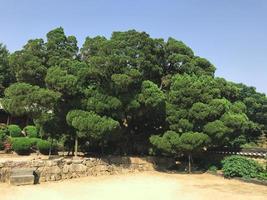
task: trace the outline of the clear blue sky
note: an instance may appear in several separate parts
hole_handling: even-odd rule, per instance
[[[167,39],[170,36],[183,41],[192,48],[197,55],[207,58],[217,67],[216,75],[237,82],[242,82],[248,85],[256,87],[258,91],[267,93],[267,0],[104,0],[10,0],[0,0],[0,42],[5,43],[11,52],[20,49],[30,38],[45,38],[45,34],[52,29],[61,26],[65,29],[66,34],[77,36],[80,47],[86,36],[102,35],[109,37],[113,31],[120,30],[136,29],[140,31],[145,31],[153,37],[159,37]]]

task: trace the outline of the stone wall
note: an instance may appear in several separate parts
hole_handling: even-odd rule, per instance
[[[36,182],[55,181],[80,177],[89,176],[110,175],[146,171],[152,171],[158,169],[162,170],[167,169],[175,165],[175,160],[170,158],[148,157],[120,157],[108,156],[110,157],[96,158],[80,158],[76,159],[68,158],[60,158],[49,160],[39,159],[35,159],[28,161],[12,161],[0,162],[0,182],[9,182],[9,179],[12,169],[23,168],[32,168],[35,172]]]

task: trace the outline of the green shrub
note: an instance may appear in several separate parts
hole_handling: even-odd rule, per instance
[[[257,179],[267,181],[267,171],[263,172],[262,172],[257,175]]]
[[[32,143],[31,139],[26,137],[16,137],[11,139],[12,149],[17,153],[21,155],[28,154],[31,152],[31,148],[33,144]]]
[[[213,165],[209,167],[208,171],[212,173],[217,173],[217,167]]]
[[[7,136],[6,132],[0,130],[0,150],[3,150],[4,148],[4,143],[6,140],[8,136]]]
[[[6,140],[8,136],[8,129],[6,125],[4,124],[0,124],[0,150],[3,150],[4,148],[4,143]]]
[[[21,133],[22,130],[21,129],[18,125],[8,125],[8,131],[11,137],[19,137],[23,136]]]
[[[6,124],[1,123],[0,126],[0,132],[8,134],[8,128]]]
[[[241,156],[239,156],[233,155],[235,156],[226,157],[222,162],[223,168],[222,168],[224,176],[229,178],[230,177],[238,177],[249,178],[253,178],[257,177],[258,174],[263,171],[263,169],[260,165],[260,164],[255,161],[251,159],[246,158]]]
[[[29,125],[30,126],[26,126],[23,130],[29,138],[37,138],[38,136],[38,131],[36,127],[35,126]]]
[[[44,140],[39,140],[37,143],[37,147],[39,151],[43,154],[47,154],[49,153],[50,145],[51,147],[51,142]],[[52,148],[53,150],[53,147]]]
[[[240,146],[242,148],[253,148],[257,147],[257,144],[253,142],[249,142],[251,143],[247,143]]]
[[[4,142],[2,141],[0,141],[0,150],[4,150]]]

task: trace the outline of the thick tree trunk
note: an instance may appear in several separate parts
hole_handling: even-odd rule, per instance
[[[188,173],[190,174],[192,170],[190,169],[192,168],[191,165],[191,154],[188,154]]]
[[[75,139],[75,149],[74,156],[77,157],[78,149],[78,137],[76,134]]]

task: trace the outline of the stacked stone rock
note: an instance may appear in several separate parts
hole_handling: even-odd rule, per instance
[[[156,168],[168,169],[175,164],[175,160],[168,158],[144,157],[143,158],[135,157],[119,157],[109,156],[111,157],[99,158],[89,158],[71,159],[62,157],[57,159],[50,160],[46,160],[36,159],[29,161],[19,162],[11,161],[0,163],[0,182],[8,182],[10,177],[11,170],[19,168],[33,168],[39,181],[39,182],[52,181],[56,181],[65,179],[69,179],[81,177],[90,176],[110,175],[146,171],[152,171]]]

